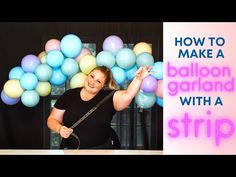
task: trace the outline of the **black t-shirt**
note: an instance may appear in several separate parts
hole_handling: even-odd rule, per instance
[[[80,143],[80,148],[87,148],[99,145],[104,143],[109,138],[110,132],[110,124],[113,116],[116,112],[113,105],[113,95],[101,105],[83,121],[76,127],[75,127],[73,132],[79,137]],[[57,101],[54,106],[56,108],[61,110],[65,110],[63,118],[63,124],[68,127],[71,127],[76,121],[82,117],[98,103],[107,95],[112,91],[110,90],[107,91],[101,90],[95,97],[88,101],[83,101],[80,96],[81,88],[71,89],[66,91]],[[69,138],[63,140],[66,147],[72,148],[76,148],[77,144],[75,144],[74,137],[70,136]]]

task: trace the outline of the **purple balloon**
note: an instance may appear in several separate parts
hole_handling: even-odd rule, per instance
[[[104,40],[103,45],[103,50],[109,51],[113,53],[113,55],[116,55],[118,51],[122,48],[123,48],[124,45],[123,42],[120,37],[119,37],[115,35],[112,35],[108,37]]]
[[[157,87],[157,81],[155,77],[151,76],[148,76],[142,81],[141,88],[144,92],[150,93],[155,92],[155,91]]]
[[[30,54],[28,55],[27,55],[22,59],[21,63],[22,69],[26,72],[34,72],[36,68],[40,63],[40,60],[37,56]]]
[[[11,98],[6,95],[4,91],[2,91],[1,94],[1,98],[4,103],[8,105],[13,105],[19,102],[20,98]]]

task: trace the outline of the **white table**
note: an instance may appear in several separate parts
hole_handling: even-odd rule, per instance
[[[0,150],[0,155],[162,155],[163,153],[162,151],[154,150],[27,150],[18,150],[6,149],[2,149],[4,150]]]

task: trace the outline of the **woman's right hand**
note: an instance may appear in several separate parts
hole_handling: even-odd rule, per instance
[[[59,131],[60,136],[64,138],[68,138],[71,134],[73,131],[74,130],[65,126],[62,126]]]

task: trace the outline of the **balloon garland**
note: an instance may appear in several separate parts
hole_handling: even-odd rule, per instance
[[[84,47],[79,37],[74,34],[66,34],[61,40],[55,39],[51,39],[46,42],[44,50],[39,55],[29,54],[23,57],[21,61],[21,65],[11,69],[8,76],[9,80],[5,83],[2,91],[1,92],[1,98],[4,103],[8,105],[12,105],[17,104],[20,100],[26,107],[34,107],[39,103],[40,97],[48,96],[51,92],[52,86],[59,86],[63,84],[68,80],[70,83],[70,88],[82,87],[88,73],[97,66],[105,66],[111,69],[115,80],[118,85],[122,87],[125,83],[129,83],[135,76],[135,72],[142,66],[152,66],[151,75],[145,78],[142,83],[141,88],[137,95],[135,97],[135,102],[140,108],[145,109],[151,108],[155,103],[159,106],[163,107],[163,62],[160,61],[154,62],[154,58],[152,55],[152,48],[148,43],[144,42],[137,43],[132,49],[125,47],[121,38],[115,35],[108,36],[103,42],[103,51],[99,52],[95,57],[88,48]]]

